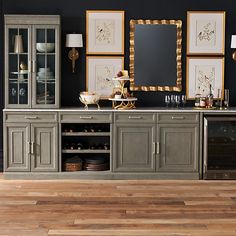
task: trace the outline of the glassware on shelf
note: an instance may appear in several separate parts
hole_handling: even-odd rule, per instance
[[[170,103],[170,95],[165,95],[165,100],[166,106],[168,109],[168,107]]]
[[[12,103],[15,104],[16,104],[16,98],[17,92],[15,88],[13,88],[11,89]]]
[[[179,106],[181,102],[180,95],[176,95],[175,98],[176,107],[179,108]]]
[[[171,104],[173,108],[175,105],[175,101],[176,103],[175,99],[176,99],[175,95],[171,95]]]
[[[185,107],[187,102],[187,98],[186,95],[181,95],[181,100],[183,108]]]
[[[24,104],[24,100],[25,98],[26,92],[25,88],[21,88],[19,91],[20,100],[20,104]]]
[[[225,89],[224,92],[224,105],[225,109],[228,109],[229,107],[229,89]]]

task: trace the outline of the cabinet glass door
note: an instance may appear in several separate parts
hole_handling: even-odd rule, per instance
[[[58,71],[57,66],[57,56],[58,58],[56,47],[55,49],[56,43],[56,39],[57,31],[56,33],[57,28],[51,28],[48,26],[36,26],[34,31],[35,33],[34,38],[35,36],[35,51],[33,63],[35,82],[33,90],[34,96],[34,102],[33,106],[39,107],[41,106],[45,107],[46,104],[49,107],[53,107],[56,103],[55,99],[56,89],[56,81],[58,81],[58,74],[55,72]]]
[[[31,59],[30,57],[29,34],[29,28],[24,26],[18,26],[16,27],[9,27],[7,30],[8,37],[8,41],[6,46],[7,56],[8,61],[6,69],[8,80],[8,95],[6,99],[8,100],[8,104],[13,107],[18,106],[26,107],[30,105],[29,103],[30,73],[30,67],[29,63]]]

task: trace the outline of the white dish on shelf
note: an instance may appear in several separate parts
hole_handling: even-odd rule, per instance
[[[50,72],[50,68],[48,67],[46,68],[39,68],[39,72]]]
[[[55,43],[36,43],[36,48],[38,52],[43,52],[41,53],[46,52],[53,52],[55,48]]]
[[[20,75],[27,74],[28,74],[28,70],[24,70],[23,72],[22,70],[18,72],[10,72],[13,74],[17,75],[22,74]]]

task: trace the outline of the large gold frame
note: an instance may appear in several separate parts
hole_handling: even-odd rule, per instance
[[[131,81],[130,82],[130,89],[133,91],[174,91],[178,92],[182,91],[182,62],[181,64],[182,56],[182,21],[180,20],[144,20],[141,19],[137,20],[130,20],[130,77]],[[177,28],[176,57],[177,75],[176,86],[161,86],[155,85],[157,86],[151,86],[135,85],[134,64],[134,51],[135,53],[134,37],[135,25],[138,24],[157,24],[176,25]]]

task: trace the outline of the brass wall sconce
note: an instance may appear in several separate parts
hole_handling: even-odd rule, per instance
[[[231,48],[236,48],[236,35],[232,35],[231,40]],[[234,51],[232,55],[232,58],[235,62],[236,60],[236,51]]]
[[[75,49],[78,47],[83,47],[83,45],[82,34],[67,34],[66,37],[66,47],[72,48],[71,49],[68,54],[69,59],[72,61],[72,72],[75,73],[75,61],[79,58],[79,54],[78,50]]]

